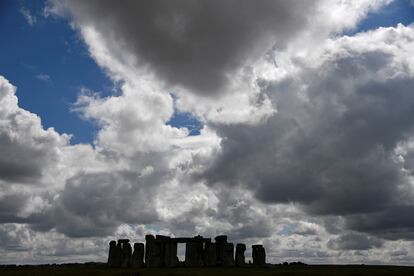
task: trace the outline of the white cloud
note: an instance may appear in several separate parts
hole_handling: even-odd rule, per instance
[[[29,25],[32,26],[35,24],[36,24],[37,20],[36,16],[34,16],[28,8],[24,7],[23,6],[20,10],[21,13]]]
[[[47,168],[52,167],[60,161],[60,149],[66,146],[69,142],[70,136],[65,134],[60,135],[52,128],[44,130],[41,124],[40,118],[36,115],[18,107],[18,101],[15,94],[16,88],[9,83],[4,77],[0,76],[0,136],[2,141],[1,146],[2,157],[0,157],[1,168],[0,179],[4,181],[11,181],[17,183],[26,183],[29,185],[38,181],[46,172]]]
[[[49,82],[51,81],[51,77],[47,74],[42,74],[44,73],[36,75],[36,78],[40,80],[45,82]]]

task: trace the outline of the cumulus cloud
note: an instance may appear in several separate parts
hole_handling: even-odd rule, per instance
[[[412,196],[411,181],[404,169],[404,164],[395,153],[398,143],[409,141],[413,134],[412,105],[414,100],[411,87],[414,83],[413,67],[411,61],[414,30],[412,26],[407,27],[401,25],[396,28],[385,28],[352,37],[346,37],[328,41],[326,49],[322,51],[323,59],[317,62],[311,59],[297,59],[293,61],[302,67],[296,75],[289,75],[279,80],[260,80],[262,88],[277,106],[277,113],[265,122],[253,126],[244,124],[224,125],[214,125],[222,139],[221,152],[208,170],[201,176],[211,185],[241,186],[253,191],[259,200],[270,203],[284,203],[295,202],[310,214],[350,215],[362,213],[369,217],[375,212],[382,212],[401,205],[398,209],[405,212],[411,208]],[[409,234],[411,230],[409,221],[407,227],[398,229]],[[355,226],[355,218],[349,227],[360,230],[364,228]],[[395,230],[393,238],[404,237]],[[406,219],[405,215],[400,215],[401,221]]]
[[[1,144],[0,169],[0,184],[2,188],[0,195],[0,217],[2,222],[13,222],[28,223],[35,229],[43,231],[55,228],[68,235],[84,236],[86,231],[100,228],[96,225],[103,225],[101,231],[107,233],[116,228],[121,222],[130,221],[133,213],[135,221],[150,221],[149,217],[156,218],[156,213],[146,197],[150,195],[150,191],[158,185],[167,174],[165,162],[152,156],[154,164],[141,160],[143,164],[134,163],[132,168],[123,164],[114,164],[118,160],[100,147],[101,151],[94,151],[90,145],[69,145],[70,136],[65,134],[61,135],[51,128],[44,130],[39,117],[19,107],[16,95],[16,88],[9,83],[5,78],[0,77],[0,116],[1,120],[0,129]],[[82,203],[88,208],[77,209]],[[68,227],[68,224],[78,225],[78,228]],[[88,235],[102,235],[97,231]],[[95,197],[94,201],[89,200],[88,196]],[[154,173],[152,168],[151,164],[157,169]],[[113,170],[113,174],[109,174],[109,168]],[[138,205],[131,204],[135,199]],[[87,209],[91,210],[89,214],[84,212]],[[125,196],[131,200],[121,199]],[[143,192],[144,186],[149,188]],[[161,163],[165,164],[161,170]],[[136,209],[143,210],[137,213]],[[98,210],[102,213],[93,213]],[[91,222],[87,221],[89,215]]]
[[[379,236],[386,239],[393,240],[403,239],[412,240],[414,239],[413,231],[414,225],[411,218],[414,207],[412,204],[400,205],[390,206],[380,211],[370,214],[361,214],[350,217],[347,222],[347,227]]]
[[[0,116],[1,120],[0,131],[0,146],[2,154],[0,157],[0,179],[28,183],[33,182],[42,175],[44,168],[59,160],[57,148],[64,145],[68,142],[69,136],[65,135],[60,136],[51,128],[44,130],[41,125],[39,117],[32,113],[18,108],[17,103],[17,97],[15,96],[16,88],[9,83],[4,77],[0,76]]]
[[[70,145],[68,134],[60,135],[52,129],[44,130],[39,117],[19,107],[14,87],[2,76],[1,81],[1,137],[5,139],[1,147],[2,152],[7,154],[0,157],[0,183],[2,187],[0,206],[1,222],[6,223],[27,223],[31,229],[44,232],[54,230],[72,237],[106,236],[112,234],[122,223],[139,224],[150,224],[159,221],[158,196],[162,185],[167,186],[186,171],[197,170],[197,162],[193,163],[192,158],[202,161],[217,144],[217,138],[205,129],[199,137],[188,137],[188,132],[184,129],[176,129],[164,123],[172,116],[171,95],[155,93],[148,94],[134,93],[126,84],[123,88],[123,95],[100,98],[93,94],[84,92],[72,109],[80,113],[86,119],[96,120],[101,127],[94,145]],[[180,198],[168,198],[169,202],[177,202]]]
[[[306,236],[311,235],[317,235],[321,227],[314,223],[309,223],[303,222],[297,225],[296,226],[293,232],[294,234]]]
[[[127,1],[120,5],[111,1],[69,1],[65,3],[77,22],[81,25],[93,25],[99,32],[104,33],[108,41],[116,41],[135,58],[138,66],[147,67],[164,81],[171,85],[183,86],[196,93],[213,94],[219,93],[226,84],[234,70],[255,58],[272,46],[276,39],[279,45],[284,45],[286,40],[295,35],[305,26],[308,19],[308,15],[312,14],[316,1],[262,1],[255,3],[248,1],[228,1],[219,3],[207,1],[183,1],[168,3],[161,1]],[[309,11],[304,15],[303,10]]]
[[[1,153],[0,160],[0,185],[1,189],[0,196],[0,220],[3,222],[23,222],[34,212],[41,211],[46,204],[46,200],[42,197],[43,189],[48,186],[51,192],[60,184],[52,182],[59,174],[54,172],[58,170],[59,164],[62,160],[61,149],[67,146],[71,137],[65,134],[61,135],[55,132],[53,128],[43,129],[40,118],[34,114],[22,109],[18,107],[18,101],[15,94],[16,88],[9,83],[4,77],[0,76],[0,149]]]
[[[367,236],[363,234],[353,233],[349,233],[342,235],[337,238],[332,239],[328,241],[328,247],[337,250],[367,250],[375,247],[379,247],[382,245],[382,241],[377,238]]]
[[[252,64],[267,51],[274,47],[282,49],[299,35],[310,37],[318,32],[327,36],[330,32],[339,32],[346,28],[352,28],[368,11],[376,9],[390,1],[386,0],[349,2],[333,1],[305,1],[301,0],[287,1],[262,1],[255,3],[246,0],[220,2],[179,0],[172,3],[166,3],[162,1],[125,1],[122,5],[109,1],[52,1],[53,5],[48,6],[49,11],[60,14],[70,14],[80,29],[91,29],[105,35],[104,43],[117,50],[111,52],[120,58],[127,51],[129,60],[133,60],[134,66],[144,68],[157,76],[158,80],[167,84],[168,88],[181,87],[197,94],[209,95],[220,94],[226,91],[238,69]],[[337,16],[330,16],[333,11]]]
[[[57,233],[76,238],[89,237],[107,237],[115,233],[120,225],[126,224],[134,225],[155,224],[166,218],[164,206],[171,204],[176,206],[189,189],[193,189],[195,197],[202,187],[195,189],[188,185],[175,197],[165,197],[163,191],[167,189],[173,190],[180,176],[184,186],[184,171],[197,170],[197,162],[192,162],[193,158],[201,162],[217,144],[217,138],[205,128],[198,137],[188,137],[187,130],[174,128],[165,124],[172,114],[172,99],[170,95],[155,92],[150,94],[132,93],[132,89],[125,85],[121,96],[101,98],[90,92],[83,92],[73,107],[74,111],[78,112],[86,119],[96,120],[101,127],[93,146],[84,144],[70,145],[68,134],[60,135],[52,129],[44,130],[39,117],[19,107],[14,87],[2,76],[1,81],[1,133],[5,140],[2,151],[11,154],[1,157],[1,181],[0,208],[1,222],[16,226],[18,222],[26,225],[27,239],[32,239],[40,233]],[[26,249],[36,251],[39,259],[48,259],[39,248]],[[171,216],[176,218],[181,213],[172,209]],[[4,243],[2,247],[10,251],[12,247]],[[52,254],[68,254],[69,250]],[[92,251],[88,251],[88,257],[93,256]],[[9,243],[11,237],[5,236]],[[154,230],[146,229],[146,233]],[[19,235],[16,239],[23,240]],[[51,248],[56,245],[48,244]]]
[[[67,180],[64,190],[60,194],[59,200],[53,211],[53,220],[58,231],[72,237],[89,236],[106,236],[112,234],[121,223],[142,224],[150,223],[157,219],[157,215],[152,198],[151,187],[155,188],[157,183],[149,177],[142,176],[129,172],[111,172],[109,173],[94,173],[77,175]]]

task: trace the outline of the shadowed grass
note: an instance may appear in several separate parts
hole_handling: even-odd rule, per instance
[[[190,275],[194,276],[221,275],[238,275],[242,276],[253,275],[263,275],[267,276],[276,275],[286,275],[290,276],[303,275],[330,275],[345,276],[373,275],[377,276],[388,275],[405,275],[410,276],[414,275],[414,267],[384,266],[308,266],[297,267],[279,266],[264,268],[256,268],[252,267],[246,268],[160,268],[130,269],[117,269],[102,267],[67,266],[29,267],[0,268],[0,276],[12,276],[59,275],[94,275],[145,276],[155,275],[168,276],[181,276]]]

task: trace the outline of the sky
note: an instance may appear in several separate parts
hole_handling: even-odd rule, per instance
[[[413,265],[414,261],[414,93],[414,2],[409,0],[269,0],[260,2],[244,0],[208,1],[118,1],[77,0],[17,1],[6,0],[0,2],[0,134],[0,264],[106,261],[109,240],[128,237],[132,242],[143,241],[146,234],[213,237],[225,233],[231,241],[265,245],[268,262],[300,261],[308,263],[373,264]]]

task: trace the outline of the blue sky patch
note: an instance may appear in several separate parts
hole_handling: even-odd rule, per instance
[[[189,131],[189,135],[191,136],[200,135],[200,131],[203,127],[203,124],[195,117],[190,113],[186,112],[178,112],[176,109],[175,112],[173,116],[167,123],[167,124],[177,128],[184,127],[188,129]]]
[[[414,0],[395,0],[388,5],[383,7],[379,11],[369,13],[367,17],[359,23],[357,29],[347,34],[350,35],[360,32],[377,29],[379,27],[388,27],[397,26],[398,23],[401,23],[405,25],[408,25],[414,22]]]
[[[296,223],[293,223],[289,224],[285,224],[280,231],[277,232],[277,235],[284,236],[289,236],[297,229],[299,225]]]
[[[112,93],[113,85],[111,81],[90,57],[87,49],[77,33],[70,27],[67,21],[49,16],[43,17],[44,1],[5,1],[0,8],[2,12],[0,16],[0,31],[4,39],[0,46],[0,74],[5,76],[13,85],[17,86],[17,96],[21,107],[39,115],[45,128],[53,127],[59,132],[73,134],[72,143],[88,143],[93,141],[97,128],[93,123],[80,119],[78,114],[70,111],[71,105],[75,102],[81,86],[96,91],[100,91],[104,96]]]

